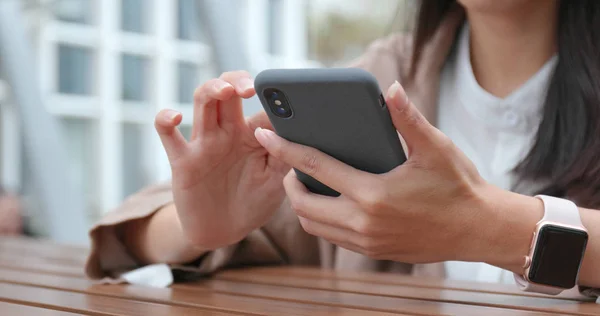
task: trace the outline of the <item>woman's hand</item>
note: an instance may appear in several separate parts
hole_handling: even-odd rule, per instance
[[[283,182],[292,205],[306,231],[326,239],[340,246],[366,255],[373,258],[415,263],[451,260],[478,261],[490,261],[498,265],[519,265],[522,259],[509,245],[497,247],[495,256],[488,256],[490,244],[499,245],[504,241],[496,241],[501,234],[515,232],[507,229],[502,217],[496,206],[498,199],[509,198],[504,193],[512,194],[488,185],[480,176],[471,161],[443,134],[431,125],[426,120],[409,101],[402,87],[396,82],[389,89],[387,101],[394,124],[406,142],[410,155],[406,163],[385,174],[375,175],[358,170],[340,162],[314,149],[286,141],[270,131],[259,129],[255,132],[257,139],[272,155],[310,175],[341,193],[339,197],[329,197],[310,193],[291,171]],[[535,224],[535,218],[523,238],[519,237],[517,250],[524,255]],[[503,240],[511,241],[511,236],[506,236]],[[505,254],[510,254],[509,258],[500,258]]]
[[[194,246],[209,250],[235,243],[243,238],[251,231],[265,224],[281,204],[285,194],[281,181],[290,168],[270,155],[257,141],[253,134],[255,127],[272,128],[264,112],[245,120],[242,110],[242,99],[255,96],[253,81],[246,71],[224,73],[220,78],[210,80],[195,90],[194,98],[194,114],[191,140],[187,142],[177,128],[182,119],[181,114],[172,110],[163,110],[156,116],[155,125],[168,156],[171,165],[173,190],[176,213],[184,233]]]

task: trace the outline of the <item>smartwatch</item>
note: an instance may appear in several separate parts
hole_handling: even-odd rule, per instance
[[[543,201],[545,214],[542,219],[537,223],[530,247],[529,253],[525,258],[524,268],[525,272],[522,276],[515,273],[515,279],[520,288],[525,291],[556,295],[567,289],[573,288],[577,283],[579,271],[584,255],[588,239],[588,233],[581,221],[578,208],[574,203],[568,200],[542,195],[535,196]]]

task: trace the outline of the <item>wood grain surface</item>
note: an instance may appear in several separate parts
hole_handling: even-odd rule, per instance
[[[589,299],[571,295],[555,297],[522,292],[509,285],[467,282],[377,273],[322,270],[312,267],[264,267],[227,270],[196,281],[176,284],[168,288],[155,288],[122,284],[113,285],[101,284],[88,280],[84,275],[83,266],[88,252],[85,248],[61,245],[49,241],[15,238],[0,239],[0,315],[217,315],[305,315],[310,316],[333,315],[562,315],[600,315],[600,306]]]

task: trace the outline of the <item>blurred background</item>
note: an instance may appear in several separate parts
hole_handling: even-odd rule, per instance
[[[191,131],[192,93],[198,84],[227,70],[246,69],[255,74],[265,68],[321,67],[343,65],[359,55],[372,40],[402,30],[409,25],[411,6],[408,0],[43,0],[0,0],[0,183],[5,195],[17,196],[27,233],[68,243],[87,244],[87,229],[105,213],[115,208],[128,196],[148,184],[169,180],[169,165],[153,127],[153,117],[161,108],[176,108],[184,113],[183,133],[187,136]],[[261,109],[257,100],[250,100],[245,106],[247,116]]]

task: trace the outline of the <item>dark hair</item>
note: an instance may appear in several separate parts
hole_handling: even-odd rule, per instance
[[[600,0],[559,0],[557,38],[558,46],[558,62],[551,79],[543,108],[542,118],[534,144],[526,157],[514,170],[521,183],[529,180],[546,181],[550,184],[539,193],[557,196],[565,196],[576,201],[581,207],[600,207]],[[456,0],[422,0],[420,6],[414,34],[414,47],[412,63],[412,72],[419,59],[422,48],[432,36],[449,10],[456,4]]]

